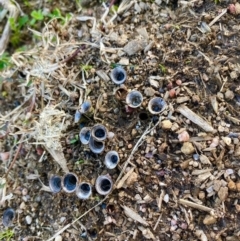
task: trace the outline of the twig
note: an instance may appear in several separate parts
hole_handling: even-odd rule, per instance
[[[180,204],[195,208],[199,210],[205,211],[211,213],[209,214],[213,214],[215,211],[214,209],[207,207],[203,205],[197,204],[193,202],[187,200],[181,199],[179,201]]]
[[[63,62],[60,63],[67,63],[68,62],[77,56],[78,52],[79,54],[81,50],[85,49],[85,46],[82,46],[78,48],[73,52],[74,53],[65,59],[61,61]]]
[[[158,203],[159,213],[161,211],[162,203],[165,193],[165,192],[162,188],[161,193],[159,199],[157,205]]]
[[[57,236],[59,235],[75,223],[87,214],[92,210],[98,206],[102,203],[107,199],[109,195],[107,196],[97,204],[91,208],[82,215],[73,221],[72,223],[68,224],[61,229],[50,238],[46,241],[50,241],[52,240]]]
[[[221,12],[223,13],[221,13],[217,16],[208,24],[210,28],[213,24],[214,24],[225,14],[226,14],[228,9],[225,9]]]
[[[23,142],[22,141],[24,136],[22,135],[19,141],[20,142],[21,142],[18,147],[17,151],[11,164],[9,168],[8,169],[8,170],[4,176],[7,180],[7,177],[11,169],[15,163],[18,156],[22,148]]]
[[[162,215],[162,212],[159,216],[159,217],[153,229],[155,231],[161,219]]]

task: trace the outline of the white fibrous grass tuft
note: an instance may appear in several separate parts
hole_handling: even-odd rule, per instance
[[[64,156],[60,140],[63,135],[64,130],[65,132],[68,125],[65,121],[66,119],[66,115],[64,111],[61,111],[57,109],[53,106],[46,106],[42,111],[40,115],[39,122],[36,122],[36,126],[35,131],[32,136],[36,139],[36,141],[44,145],[47,150],[52,156],[56,162],[60,165],[64,172],[69,172],[66,160]]]

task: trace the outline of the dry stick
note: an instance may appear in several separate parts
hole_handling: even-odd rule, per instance
[[[8,170],[4,176],[7,180],[7,177],[12,167],[16,161],[16,160],[21,149],[23,144],[22,139],[23,141],[23,135],[22,135],[19,141],[20,142],[21,142],[19,145],[19,146],[12,162],[9,168],[8,169]]]
[[[161,219],[162,215],[162,212],[159,216],[159,217],[153,229],[153,231],[155,231]]]
[[[228,9],[227,8],[223,10],[222,13],[221,13],[216,17],[208,24],[210,27],[214,24],[225,14],[226,14]]]
[[[144,132],[134,147],[132,151],[124,165],[122,170],[117,179],[115,183],[115,187],[117,183],[120,180],[123,175],[123,174],[125,171],[127,166],[131,160],[131,159],[139,146],[140,146],[141,142],[145,136],[149,133],[154,129],[155,129],[157,125],[159,125],[160,120],[161,122],[161,118],[159,118],[159,120],[155,125],[155,126],[150,129],[149,129],[151,125],[151,122],[150,124]]]
[[[213,214],[215,211],[214,209],[207,207],[203,205],[198,204],[187,200],[181,199],[179,201],[180,204],[195,208],[199,210],[205,211],[211,213],[209,214]]]
[[[100,205],[102,203],[107,199],[109,195],[107,196],[97,204],[91,208],[82,215],[73,221],[72,223],[68,224],[61,229],[50,238],[46,241],[50,241],[52,240],[57,236],[59,235],[67,229],[72,225],[83,217],[91,211],[96,207]]]
[[[74,53],[65,59],[63,59],[61,63],[67,63],[68,62],[77,56],[78,53],[81,53],[79,52],[85,48],[85,46],[81,46],[83,47],[79,47],[73,52]]]

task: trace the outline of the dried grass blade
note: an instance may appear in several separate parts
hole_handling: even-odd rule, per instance
[[[122,187],[123,186],[125,182],[128,178],[133,172],[134,171],[134,167],[130,169],[123,177],[119,182],[120,183],[118,183],[116,188],[118,189]]]
[[[180,105],[182,106],[179,106],[177,110],[184,116],[200,127],[207,132],[214,132],[214,128],[207,122],[204,120],[199,116],[191,110],[186,106],[184,105]]]
[[[129,208],[126,206],[122,206],[126,215],[127,216],[136,221],[144,225],[149,226],[149,224],[138,214],[133,210]]]

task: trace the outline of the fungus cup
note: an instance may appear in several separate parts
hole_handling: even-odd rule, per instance
[[[81,129],[79,134],[79,138],[82,144],[88,144],[91,136],[91,129],[87,127],[85,127]]]
[[[108,175],[102,175],[98,177],[95,184],[96,191],[101,195],[107,195],[111,192],[113,185],[113,183],[111,177]]]
[[[117,165],[119,161],[119,156],[117,152],[115,151],[110,151],[106,154],[105,159],[105,164],[108,169],[114,169]]]
[[[51,177],[50,176],[49,182],[49,186],[50,190],[54,193],[56,193],[60,192],[62,188],[61,184],[62,180],[62,178],[56,175],[55,175]]]
[[[99,141],[93,139],[91,135],[89,142],[89,147],[92,152],[96,154],[100,154],[104,150],[105,146],[103,142]]]
[[[15,216],[15,211],[11,208],[6,209],[3,213],[3,217],[2,222],[5,227],[7,227],[11,226],[13,220]]]
[[[89,199],[92,194],[92,188],[90,184],[86,182],[83,182],[79,184],[76,189],[76,195],[77,195],[79,199],[83,199],[84,200]]]
[[[139,91],[134,90],[130,92],[129,92],[127,96],[126,97],[126,102],[129,107],[133,108],[137,108],[141,106],[143,100],[143,96],[142,95]]]
[[[79,111],[81,114],[85,114],[85,113],[89,112],[89,109],[90,111],[92,104],[91,106],[91,101],[87,100],[88,101],[83,102],[79,110]]]
[[[78,123],[80,120],[82,116],[82,115],[77,109],[74,116],[74,123]]]
[[[165,101],[161,98],[159,97],[155,97],[151,99],[148,104],[148,109],[151,114],[155,114],[153,115],[159,114],[166,109],[167,105]]]
[[[104,141],[107,137],[107,130],[104,126],[100,124],[96,124],[95,127],[94,125],[91,131],[91,135],[94,140],[99,141]]]
[[[128,93],[128,91],[125,85],[121,85],[120,87],[115,90],[115,97],[116,99],[122,101],[120,100],[125,100]]]
[[[62,179],[62,187],[64,191],[68,193],[72,193],[76,190],[77,186],[78,178],[74,173],[67,173]]]
[[[127,75],[125,70],[120,66],[118,66],[116,67],[112,70],[110,75],[111,79],[115,84],[119,84],[119,85],[124,83],[126,80]]]

